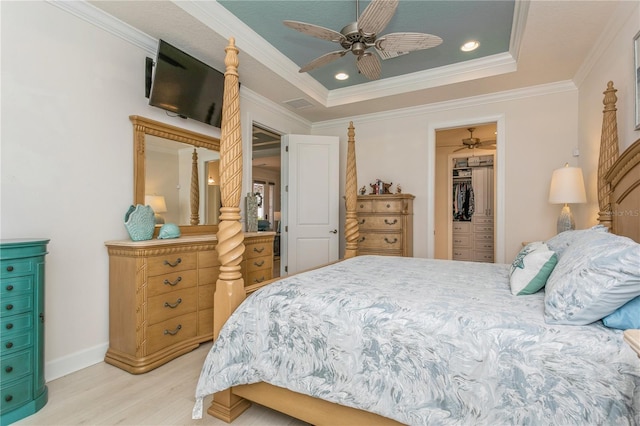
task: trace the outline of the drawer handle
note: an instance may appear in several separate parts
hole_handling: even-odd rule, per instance
[[[387,218],[386,220],[385,218],[384,223],[388,225],[393,225],[397,223],[397,219],[394,219],[393,222],[389,222]]]
[[[13,371],[13,367],[12,366],[8,366],[5,368],[5,372],[7,373],[11,373]]]
[[[10,265],[11,266],[7,266],[6,270],[9,272],[13,271],[14,269],[14,267]]]
[[[396,238],[394,238],[393,241],[391,241],[386,237],[383,239],[389,244],[394,244],[399,240]]]
[[[9,349],[13,347],[13,342],[7,342],[5,345],[6,348]]]
[[[360,204],[360,208],[364,208],[364,204]]]
[[[254,252],[261,253],[264,251],[264,247],[259,247],[261,248],[254,247],[253,250]]]
[[[12,304],[8,304],[6,307],[6,310],[12,310],[14,306]]]
[[[364,237],[361,237],[358,241],[358,243],[365,241],[366,237],[362,236]]]
[[[12,291],[14,288],[14,286],[12,285],[8,285],[6,288],[7,291]]]
[[[167,285],[174,286],[178,284],[182,279],[183,278],[179,276],[175,281],[171,282],[167,279],[164,280],[164,284]]]
[[[180,298],[178,298],[176,302],[173,304],[166,302],[164,303],[164,307],[168,307],[173,309],[177,307],[182,303],[182,299]]]
[[[390,204],[387,204],[386,207],[389,208],[391,207]]]
[[[13,324],[11,323],[7,323],[9,324],[5,324],[7,325],[5,326],[7,330],[9,330],[13,328]]]
[[[8,402],[12,401],[13,397],[12,395],[8,395],[6,396],[5,397],[5,401]]]
[[[167,260],[164,261],[164,265],[167,265],[171,267],[175,267],[181,263],[181,258],[178,258],[175,263],[172,263]]]
[[[363,219],[357,223],[359,223],[359,225],[363,225],[365,223],[366,219]]]
[[[264,265],[265,261],[263,260],[262,260],[258,262],[254,262],[254,265],[259,267],[263,265]]]
[[[182,327],[180,323],[176,328],[176,329],[172,331],[170,330],[165,329],[164,331],[164,335],[175,335],[180,331]]]
[[[258,279],[254,279],[254,283],[260,283],[264,281],[265,280],[264,276]]]
[[[44,323],[44,314],[42,313],[39,314],[40,322],[43,323]]]

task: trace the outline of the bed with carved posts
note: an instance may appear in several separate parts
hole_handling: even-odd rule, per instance
[[[278,280],[245,287],[239,270],[244,248],[240,213],[242,162],[238,82],[238,52],[232,38],[227,48],[224,103],[220,151],[220,159],[222,203],[217,248],[221,265],[214,298],[214,349],[219,340],[224,325],[237,308],[253,293],[269,286]],[[616,124],[615,90],[610,82],[606,89],[598,175],[599,221],[612,232],[640,242],[640,139],[631,145],[622,155],[618,155],[618,140]],[[237,385],[215,393],[207,413],[230,423],[251,405],[251,401],[274,409],[313,424],[397,424],[401,422],[376,413],[301,393],[261,381],[257,383]],[[345,233],[346,247],[344,263],[364,257],[357,256],[358,226],[356,210],[357,193],[354,128],[352,122],[348,129],[348,142],[345,197],[346,201]],[[629,365],[620,365],[625,374],[624,385],[618,383],[612,386],[640,389],[639,366],[635,354],[622,340],[622,331],[616,333],[620,351],[624,353],[633,371],[629,372]],[[614,400],[625,399],[629,411],[621,417],[632,423],[640,421],[640,396],[632,392]],[[638,331],[628,330],[624,336],[631,345],[637,344],[634,337]],[[588,422],[597,418],[588,413],[577,422]],[[600,325],[587,325],[600,333],[607,327]],[[543,421],[561,414],[549,414],[542,410]],[[202,414],[202,408],[196,403],[194,418]],[[477,421],[488,421],[492,415],[484,413]],[[456,422],[456,418],[442,417],[441,422]],[[526,419],[528,407],[524,406],[521,420]],[[422,387],[429,388],[436,385],[424,383]],[[611,411],[623,410],[619,407],[611,407]],[[535,398],[544,399],[544,395],[536,394]],[[596,394],[593,404],[600,403]],[[633,360],[629,361],[629,354],[633,355]],[[534,379],[529,386],[535,387]],[[537,401],[531,405],[545,403]]]

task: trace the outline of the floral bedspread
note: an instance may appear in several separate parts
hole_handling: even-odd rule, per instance
[[[262,381],[308,395],[379,414],[409,425],[461,424],[467,425],[528,424],[640,424],[640,360],[622,340],[622,332],[606,328],[599,322],[586,326],[549,325],[544,322],[544,292],[527,296],[513,296],[509,290],[508,265],[376,256],[361,256],[307,273],[293,276],[267,286],[246,299],[227,322],[207,357],[197,386],[194,418],[202,417],[202,398],[235,385]]]

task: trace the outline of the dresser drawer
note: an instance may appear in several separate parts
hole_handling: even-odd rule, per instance
[[[33,275],[29,276],[3,278],[0,290],[0,297],[4,298],[9,297],[20,294],[27,293],[32,294],[34,287],[33,285],[34,279]]]
[[[210,284],[214,284],[217,282],[220,272],[219,267],[211,267],[213,268],[198,269],[198,280],[200,286]],[[241,263],[244,264],[244,262]]]
[[[270,269],[273,260],[272,256],[263,256],[259,257],[247,259],[247,274],[258,270],[265,269]]]
[[[369,249],[374,248],[384,250],[390,249],[393,250],[400,250],[402,247],[402,233],[366,233],[361,235],[360,239],[358,243],[358,247]]]
[[[470,234],[453,234],[452,239],[452,240],[454,247],[471,247],[471,239]]]
[[[273,242],[266,242],[264,243],[254,243],[246,245],[245,256],[246,259],[252,259],[257,257],[266,256],[273,256]]]
[[[147,354],[151,354],[174,344],[179,343],[185,340],[196,336],[196,327],[197,313],[193,312],[188,314],[173,318],[163,322],[147,327]]]
[[[471,250],[469,249],[462,249],[454,248],[453,251],[452,256],[453,260],[470,260],[472,259],[471,254]]]
[[[188,270],[196,268],[197,262],[196,252],[191,253],[183,253],[150,257],[148,260],[148,276],[153,276],[175,272]]]
[[[197,300],[198,306],[198,310],[213,308],[214,302],[213,298],[214,300],[215,284],[209,285],[202,285],[198,287],[198,296]]]
[[[401,230],[402,226],[402,222],[400,216],[394,216],[390,215],[388,216],[371,216],[363,217],[359,219],[359,228],[363,230],[382,230],[397,231]]]
[[[268,269],[264,269],[256,271],[250,272],[247,275],[247,282],[245,282],[245,286],[260,283],[264,281],[268,280],[272,278],[272,269],[270,268]]]
[[[20,314],[19,315],[7,316],[0,320],[0,336],[3,342],[8,335],[17,334],[27,332],[31,330],[33,326],[33,314],[30,312],[26,313]]]
[[[3,404],[0,404],[0,413],[8,412],[19,407],[32,399],[32,383],[33,379],[29,376],[27,376],[22,379],[7,385],[3,381],[0,387],[0,400]]]
[[[27,275],[35,273],[37,264],[33,259],[9,259],[0,261],[0,278],[14,277],[23,275]]]
[[[356,207],[356,212],[361,212],[368,213],[373,211],[372,205],[372,201],[370,200],[358,200]]]
[[[493,234],[494,228],[492,224],[474,224],[474,232],[477,233],[489,233]]]
[[[493,240],[481,240],[475,242],[475,249],[479,250],[492,251],[493,251],[494,247],[494,243]]]
[[[0,360],[0,382],[5,383],[12,380],[17,379],[25,375],[29,375],[33,373],[33,350],[26,350],[7,356],[3,356]]]
[[[474,255],[474,259],[472,260],[479,262],[493,262],[494,258],[493,252],[491,251],[476,251]]]
[[[477,214],[475,214],[472,219],[472,222],[476,224],[489,224],[493,225],[494,221],[493,216],[481,216]]]
[[[3,297],[0,303],[0,317],[4,317],[31,311],[33,310],[33,296],[30,294],[23,294],[23,295],[8,297]]]
[[[471,230],[471,222],[454,221],[452,227],[453,232],[456,233],[469,233]]]
[[[406,209],[403,209],[403,204],[404,204],[403,200],[372,200],[372,212],[379,213],[397,212],[401,212]]]
[[[2,336],[0,340],[0,355],[3,357],[10,354],[16,353],[22,350],[30,347],[33,343],[33,333],[31,333],[27,330],[23,329],[21,333],[5,333],[3,330]]]
[[[193,287],[188,289],[180,290],[152,297],[149,298],[147,303],[148,323],[153,324],[184,314],[195,311],[197,306],[197,288]]]
[[[197,282],[197,270],[188,270],[186,271],[181,271],[168,274],[150,277],[148,281],[148,291],[147,296],[149,297],[177,290],[196,286]]]
[[[493,233],[489,234],[475,234],[474,237],[476,243],[481,242],[489,242],[493,243],[493,239],[494,239]]]
[[[198,260],[198,267],[199,269],[203,268],[218,267],[221,265],[220,264],[218,256],[218,252],[215,250],[207,250],[205,251],[200,251],[197,256]]]

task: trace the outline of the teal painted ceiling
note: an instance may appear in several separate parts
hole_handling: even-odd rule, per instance
[[[399,32],[416,32],[437,35],[443,39],[443,43],[436,47],[411,53],[382,61],[381,79],[442,67],[509,51],[515,4],[514,0],[484,1],[461,1],[401,0],[395,14],[381,35]],[[282,20],[302,21],[338,31],[351,22],[365,9],[370,1],[332,1],[298,0],[277,1],[269,0],[217,0],[220,4],[300,67],[326,53],[341,50],[340,45],[304,34],[284,26]],[[357,71],[355,57],[349,53],[336,61],[308,72],[312,77],[329,90],[337,89],[368,82],[366,78]],[[480,47],[476,51],[465,53],[460,50],[460,46],[470,40],[480,41]],[[333,77],[339,72],[346,72],[351,77],[345,81],[338,81]]]

